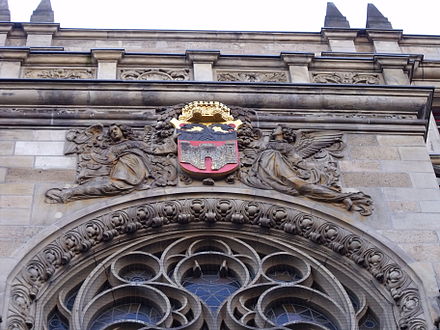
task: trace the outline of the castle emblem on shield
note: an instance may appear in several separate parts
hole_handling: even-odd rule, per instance
[[[237,139],[237,129],[241,124],[241,120],[234,120],[230,113],[230,109],[224,105],[218,102],[208,102],[196,101],[188,104],[182,109],[182,113],[178,118],[171,121],[177,130],[178,134],[178,158],[180,166],[187,173],[201,178],[212,177],[218,177],[226,175],[236,170],[239,166],[239,157]]]

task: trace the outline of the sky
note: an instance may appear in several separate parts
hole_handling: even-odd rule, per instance
[[[55,22],[60,24],[62,28],[144,29],[214,30],[319,32],[323,25],[327,0],[219,0],[215,1],[209,0],[51,0],[55,16]],[[395,29],[403,29],[404,34],[421,34],[440,35],[440,0],[334,0],[335,5],[348,20],[352,28],[365,28],[367,2],[374,3],[384,16],[388,18]],[[33,11],[41,0],[9,0],[12,22],[28,22]]]

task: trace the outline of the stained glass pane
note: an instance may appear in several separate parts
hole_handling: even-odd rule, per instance
[[[271,267],[266,273],[267,276],[273,280],[277,281],[278,282],[293,282],[298,280],[302,278],[301,274],[293,267],[286,265],[276,265],[278,266]]]
[[[360,321],[359,323],[360,327],[360,330],[367,330],[376,329],[380,329],[378,320],[377,319],[369,309],[366,314],[364,316]]]
[[[140,264],[135,264],[127,266],[120,271],[120,276],[126,280],[132,282],[144,282],[149,280],[154,277],[154,273],[148,266]]]
[[[291,323],[301,321],[318,324],[326,327],[331,330],[338,330],[337,326],[325,315],[310,306],[300,303],[285,301],[280,302],[276,303],[268,310],[267,315],[272,322],[279,326],[285,326]]]
[[[110,308],[105,311],[95,319],[91,326],[90,330],[99,330],[106,329],[106,327],[118,321],[130,322],[136,321],[142,324],[147,325],[153,325],[158,322],[161,318],[160,313],[153,307],[145,303],[126,303]]]
[[[202,269],[202,272],[200,276],[195,276],[192,274],[185,276],[182,284],[186,289],[200,297],[214,313],[219,307],[230,295],[241,287],[241,285],[235,276],[230,273],[226,276],[220,276],[219,267],[214,266],[209,269]]]
[[[48,320],[48,329],[51,330],[68,330],[69,328],[68,324],[65,322],[63,320],[61,316],[57,310],[53,312],[52,312]]]

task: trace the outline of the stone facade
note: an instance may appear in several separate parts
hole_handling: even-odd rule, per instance
[[[333,4],[328,7],[328,26],[316,33],[235,32],[65,29],[54,23],[49,1],[43,1],[32,23],[0,22],[0,91],[0,297],[1,329],[53,329],[47,324],[55,321],[57,296],[66,298],[69,276],[102,276],[91,264],[93,260],[105,266],[117,265],[122,255],[141,253],[129,244],[149,245],[151,267],[168,260],[158,238],[172,245],[179,239],[187,241],[185,249],[206,237],[234,249],[242,249],[250,242],[255,245],[245,253],[256,265],[256,272],[264,272],[264,254],[273,257],[265,247],[269,240],[279,253],[293,256],[292,267],[312,269],[315,281],[324,283],[333,301],[323,297],[304,275],[305,291],[313,293],[335,315],[347,315],[334,322],[335,328],[356,330],[374,301],[384,302],[383,309],[372,310],[378,329],[437,329],[440,312],[438,297],[440,282],[440,191],[434,170],[440,150],[440,137],[433,118],[440,110],[440,37],[407,35],[396,29],[374,8],[369,7],[369,26],[365,29],[351,28]],[[70,129],[84,129],[100,123],[105,130],[113,123],[129,125],[137,134],[166,120],[163,111],[179,111],[191,101],[217,101],[229,107],[268,141],[278,126],[296,132],[338,132],[343,146],[340,156],[331,158],[337,174],[335,180],[345,194],[362,192],[373,201],[372,215],[362,215],[342,202],[321,200],[311,193],[290,194],[277,186],[263,189],[248,184],[238,176],[229,180],[190,178],[180,169],[174,184],[151,185],[144,189],[130,187],[110,196],[49,204],[45,192],[54,187],[72,188],[78,177],[78,154],[65,152]],[[197,321],[188,321],[188,329],[212,328],[224,329],[247,328],[225,304],[226,316],[221,324],[195,313]],[[366,301],[364,312],[353,311],[340,284],[331,282],[332,275]],[[164,293],[182,274],[177,274],[165,284],[163,273],[160,286],[149,290],[166,301],[175,294],[182,299],[186,293]],[[84,301],[76,304],[85,314],[71,319],[71,326],[82,327],[100,318],[88,316]],[[228,261],[230,268],[237,272],[244,259],[235,250]],[[266,309],[255,317],[255,327],[262,328],[267,316]],[[253,296],[251,280],[239,278],[248,295]],[[112,222],[115,214],[127,214],[124,226]],[[188,296],[189,308],[196,310],[197,302]],[[162,328],[173,328],[169,320],[162,323]],[[319,275],[319,263],[329,268]],[[66,319],[71,314],[68,310],[59,312]],[[197,263],[192,263],[190,268],[197,272]],[[93,284],[88,282],[86,290],[93,290]],[[300,159],[310,165],[308,156]],[[112,268],[117,283],[119,274]]]

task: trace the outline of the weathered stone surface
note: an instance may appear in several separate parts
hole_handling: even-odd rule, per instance
[[[411,187],[412,183],[410,178],[408,174],[404,173],[358,173],[348,172],[342,174],[342,178],[345,186],[352,187]]]
[[[34,157],[32,156],[0,156],[0,166],[5,167],[33,167],[34,161]]]
[[[351,148],[351,158],[356,160],[356,159],[379,160],[396,160],[400,159],[398,149],[394,147],[388,147],[380,146],[376,147],[370,146],[358,146]]]
[[[404,202],[396,201],[390,201],[387,203],[390,209],[395,213],[416,212],[420,212],[421,209],[418,202],[412,201],[402,201]]]
[[[391,24],[388,20],[372,3],[368,3],[367,10],[367,19],[366,28],[377,29],[392,29],[392,25]]]
[[[382,188],[384,193],[385,200],[390,201],[412,201],[433,200],[440,200],[440,193],[439,189],[424,189],[398,188],[386,187]]]
[[[437,262],[440,258],[440,246],[432,244],[400,244],[398,245],[417,261],[430,262]]]
[[[50,0],[41,0],[41,1],[36,9],[37,10],[34,10],[32,15],[30,19],[30,22],[37,23],[53,23],[54,21],[54,13],[52,9]]]
[[[438,201],[421,201],[419,202],[422,213],[423,212],[438,212],[440,215],[440,202]]]
[[[411,213],[407,212],[409,213],[395,215],[393,218],[393,225],[395,229],[408,230],[420,230],[421,227],[425,230],[438,230],[440,223],[440,218],[439,213]]]
[[[37,130],[33,131],[33,140],[42,141],[65,141],[66,130]]]
[[[3,208],[17,208],[18,206],[21,208],[30,208],[32,203],[32,196],[24,196],[4,195],[0,195],[0,207]]]
[[[402,160],[421,160],[425,161],[430,159],[429,156],[427,149],[424,145],[423,147],[399,147],[399,153],[401,157]]]
[[[11,224],[20,225],[24,225],[29,224],[30,216],[30,209],[10,208],[0,208],[0,225],[7,225]]]
[[[378,145],[377,137],[375,135],[365,134],[347,134],[346,139],[346,141],[347,145],[352,146],[374,146]]]
[[[32,195],[34,187],[34,185],[29,183],[4,183],[0,184],[0,194],[5,195]]]
[[[434,174],[432,173],[412,173],[410,174],[411,178],[412,183],[413,181],[413,186],[417,188],[438,188],[438,185],[437,180]]]
[[[64,182],[69,183],[74,181],[75,175],[75,170],[60,170],[34,169],[16,168],[12,168],[8,170],[6,178],[6,182],[26,182],[30,183],[43,182]]]
[[[0,239],[5,240],[7,239],[16,241],[20,241],[24,242],[31,238],[39,232],[44,227],[32,226],[27,226],[7,225],[4,225],[0,226]]]
[[[424,146],[424,141],[422,136],[402,135],[379,135],[378,134],[377,139],[380,145],[389,146]]]
[[[31,140],[35,137],[33,131],[29,130],[19,129],[10,130],[4,129],[0,129],[0,140],[14,140],[12,141],[20,140]]]
[[[348,21],[345,16],[343,16],[333,2],[327,2],[326,17],[325,15],[324,27],[343,28],[350,28],[350,25]]]
[[[20,242],[4,239],[0,239],[0,257],[8,257],[14,253],[22,244],[22,242]]]
[[[382,171],[389,172],[402,172],[425,173],[433,173],[433,169],[431,161],[396,161],[392,160],[388,161],[386,160],[381,162]]]
[[[10,141],[4,141],[0,142],[0,155],[12,155],[13,153],[14,147],[14,143]]]
[[[33,167],[40,169],[75,169],[76,167],[76,161],[75,157],[71,157],[63,156],[59,157],[53,156],[37,156],[35,160],[35,166]]]
[[[343,160],[338,163],[340,168],[342,172],[374,172],[381,171],[381,165],[379,161],[343,161]]]
[[[15,155],[52,155],[50,156],[57,155],[63,155],[64,142],[44,142],[22,141],[17,141],[15,147]]]
[[[5,182],[7,170],[7,168],[0,168],[0,182]]]
[[[399,243],[417,243],[421,244],[434,243],[438,243],[439,239],[435,231],[421,230],[384,230],[378,232],[394,242]]]

